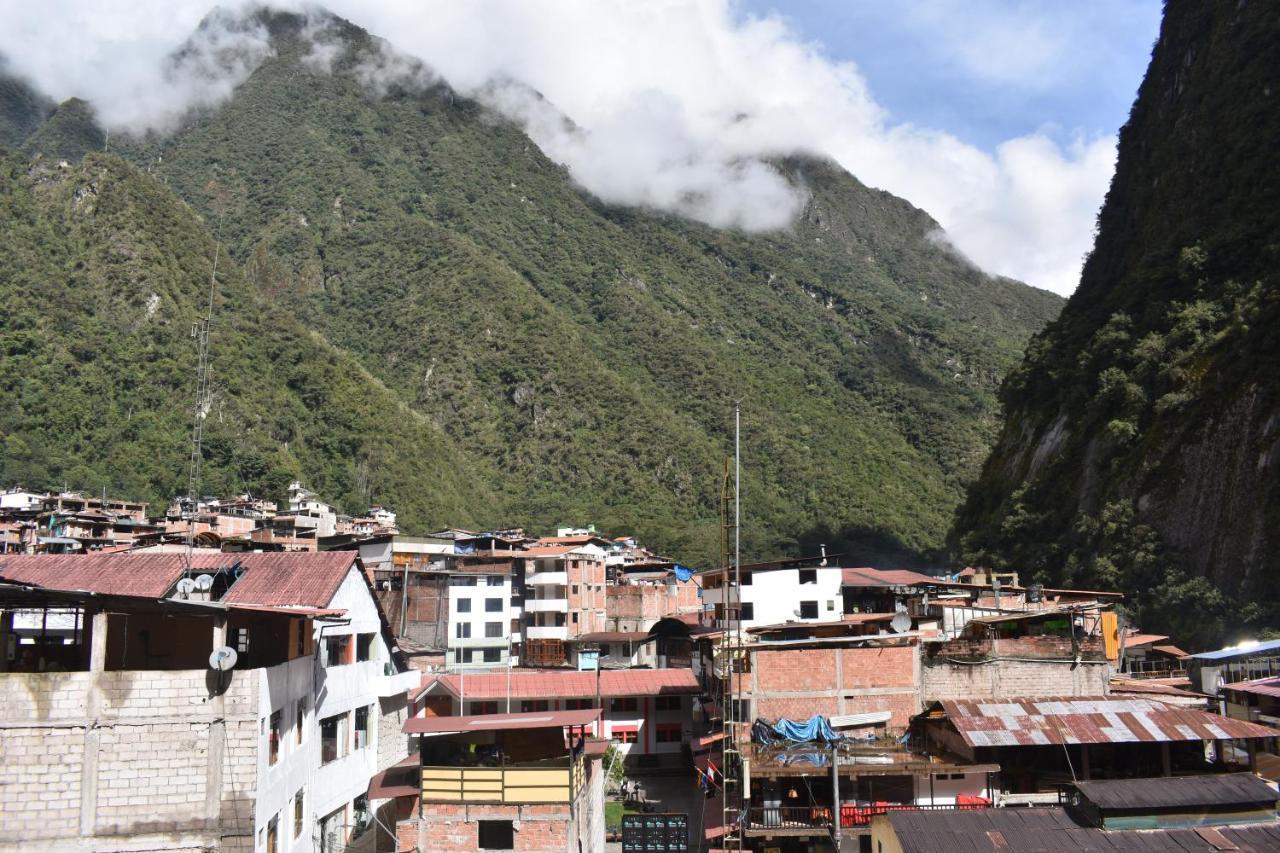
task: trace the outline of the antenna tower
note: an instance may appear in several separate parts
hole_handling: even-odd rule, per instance
[[[718,698],[722,727],[722,791],[723,823],[726,833],[721,840],[720,849],[727,851],[741,851],[743,830],[742,763],[738,739],[741,726],[737,718],[742,706],[738,699],[741,693],[742,673],[746,665],[742,647],[740,536],[741,513],[740,498],[740,405],[735,404],[735,427],[733,469],[730,477],[729,460],[725,461],[721,493],[722,634],[720,640],[720,660],[716,666],[716,682],[720,689]],[[732,518],[728,512],[732,500]]]
[[[196,390],[193,414],[193,424],[189,467],[187,521],[184,575],[190,577],[192,570],[195,526],[201,481],[203,428],[210,404],[209,393],[209,338],[211,330],[216,289],[216,277],[220,253],[220,236],[225,212],[219,218],[205,315],[192,326],[191,335],[196,341],[197,353]]]

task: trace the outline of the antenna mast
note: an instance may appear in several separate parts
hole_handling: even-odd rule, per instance
[[[201,478],[203,429],[209,406],[209,337],[211,329],[216,289],[216,277],[220,252],[220,237],[225,211],[220,213],[205,315],[192,326],[191,336],[196,340],[197,356],[196,388],[189,469],[186,544],[184,574],[189,577],[192,571],[194,540],[194,527],[197,515]]]

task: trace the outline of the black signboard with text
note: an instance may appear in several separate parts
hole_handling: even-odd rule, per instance
[[[622,853],[685,853],[689,850],[688,821],[688,814],[666,813],[664,814],[623,814],[622,819]]]

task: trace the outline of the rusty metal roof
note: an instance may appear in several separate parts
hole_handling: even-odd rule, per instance
[[[1257,680],[1237,682],[1224,685],[1221,689],[1280,698],[1280,677],[1271,677]]]
[[[1197,741],[1274,737],[1275,730],[1260,725],[1144,698],[1084,697],[1064,697],[1041,699],[1009,699],[1001,701],[946,700],[939,702],[949,720],[968,745],[975,747],[1027,746],[1134,742]]]
[[[77,590],[95,593],[159,598],[169,591],[183,573],[183,555],[178,553],[164,554],[88,554],[63,555],[0,555],[0,578],[50,589]]]
[[[891,570],[859,567],[842,569],[842,586],[880,587],[889,586],[910,586],[922,584],[940,584],[941,580],[910,570]]]
[[[576,710],[442,717],[409,717],[402,728],[408,734],[438,733],[455,733],[479,731],[517,730],[590,725],[600,718],[601,710],[597,708]]]
[[[933,853],[937,851],[1021,853],[1056,853],[1069,850],[1098,851],[1142,851],[1146,853],[1178,853],[1182,851],[1266,851],[1280,849],[1280,823],[1150,830],[1106,830],[1082,826],[1074,822],[1063,808],[992,808],[983,810],[909,811],[891,811],[882,819],[890,824],[903,853]]]
[[[1075,786],[1088,801],[1105,810],[1172,809],[1267,805],[1273,809],[1280,796],[1271,786],[1254,774],[1241,772],[1165,778],[1120,779],[1076,782]]]

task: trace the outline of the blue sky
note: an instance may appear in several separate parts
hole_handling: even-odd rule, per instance
[[[878,102],[890,112],[893,121],[949,131],[959,139],[987,150],[1008,139],[1042,130],[1063,143],[1077,133],[1088,135],[1115,133],[1126,119],[1159,31],[1161,0],[888,0],[744,0],[740,8],[745,14],[778,14],[804,38],[817,42],[832,60],[855,62]]]

